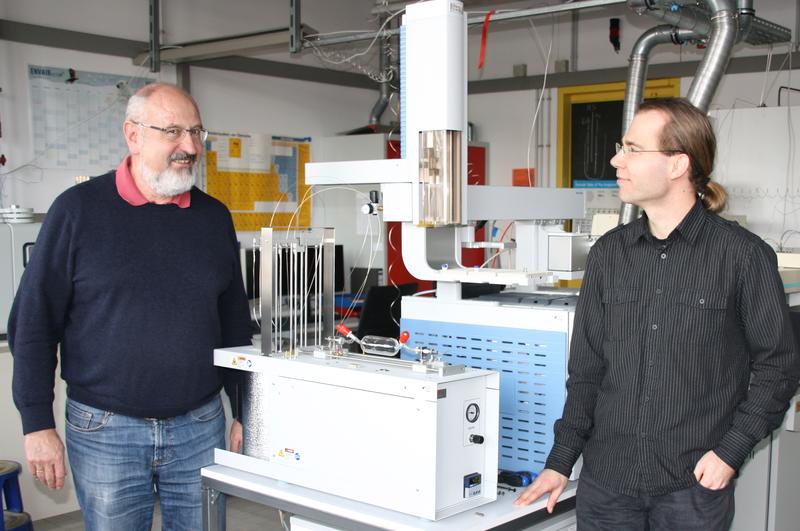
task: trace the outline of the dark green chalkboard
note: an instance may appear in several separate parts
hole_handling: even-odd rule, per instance
[[[571,149],[572,186],[577,188],[590,187],[616,187],[615,169],[608,163],[614,154],[615,144],[621,140],[623,101],[607,101],[605,102],[578,103],[572,104]]]

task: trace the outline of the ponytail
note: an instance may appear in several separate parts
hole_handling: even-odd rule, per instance
[[[709,211],[713,213],[719,213],[726,207],[727,201],[727,193],[724,187],[718,183],[709,180],[706,184],[703,191],[699,195],[704,207]]]

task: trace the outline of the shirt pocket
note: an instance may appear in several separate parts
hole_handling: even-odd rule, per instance
[[[605,288],[601,299],[604,311],[604,331],[606,340],[617,341],[627,339],[634,335],[639,327],[640,301],[640,289],[632,287]]]
[[[727,296],[720,290],[697,288],[685,288],[678,291],[678,328],[676,332],[690,344],[704,344],[722,342],[723,334],[727,304]]]

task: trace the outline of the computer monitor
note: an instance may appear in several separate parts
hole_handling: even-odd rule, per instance
[[[244,272],[243,277],[248,298],[253,299],[258,298],[260,291],[260,254],[256,252],[251,248],[247,248],[244,253],[243,268]],[[345,274],[344,269],[343,246],[337,243],[334,247],[334,291],[338,293],[345,291]],[[288,249],[285,249],[281,272],[282,280],[284,286],[288,285],[289,271]],[[309,274],[313,274],[314,266],[316,255],[314,248],[309,248],[307,256],[307,270]]]
[[[374,268],[352,267],[350,274],[350,292],[355,293],[361,290],[363,294],[367,294],[371,287],[380,285],[380,280],[381,270],[378,268]]]

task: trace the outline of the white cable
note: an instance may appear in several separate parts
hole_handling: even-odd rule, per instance
[[[772,56],[773,52],[773,47],[770,43],[767,56],[766,68],[763,79],[761,93],[759,101],[759,106],[765,106],[765,93],[768,76],[770,69]]]
[[[768,98],[770,93],[771,93],[773,88],[784,68],[787,63],[791,57],[791,54],[787,54],[787,55],[784,59],[779,67],[774,71],[775,73],[773,80],[766,91],[765,98]]]
[[[405,11],[405,8],[397,11],[388,16],[379,29],[370,43],[365,49],[339,61],[330,60],[331,64],[341,64],[345,62],[350,62],[351,60],[364,55],[369,52],[369,51],[381,35],[383,32],[385,27],[388,23],[391,20],[399,14]],[[315,49],[319,49],[313,41],[307,40],[307,42],[312,45]]]
[[[367,269],[372,270],[375,258],[376,249],[380,247],[382,239],[382,231],[377,231],[377,240],[373,247],[372,243],[374,238],[373,233],[372,221],[372,216],[370,216],[365,235],[360,249],[355,260],[358,262],[363,254],[369,240],[370,243],[369,254]],[[352,187],[346,186],[330,186],[317,190],[312,193],[313,186],[306,191],[302,200],[298,205],[292,215],[288,226],[290,229],[294,222],[295,218],[305,203],[317,195],[325,192],[340,189],[348,190],[354,192],[358,195],[368,199],[368,195]],[[366,284],[367,278],[365,278],[355,295],[348,310],[344,315],[348,315],[354,307],[356,301],[363,293]]]
[[[552,38],[548,46],[547,57],[545,63],[545,68],[542,86],[538,100],[532,120],[528,139],[526,157],[526,170],[528,177],[529,186],[531,186],[530,173],[530,153],[534,130],[541,104],[545,91],[547,78],[549,67],[549,62],[552,49]],[[535,26],[531,20],[528,20],[535,31]],[[535,90],[534,92],[534,98],[535,96]]]
[[[429,289],[431,290],[426,290],[417,292],[412,295],[412,297],[424,296],[429,294],[436,293],[437,289]]]
[[[487,265],[495,258],[502,254],[503,253],[507,252],[511,249],[507,248],[506,248],[500,250],[495,253],[488,259],[477,268],[479,269],[483,268]]]

